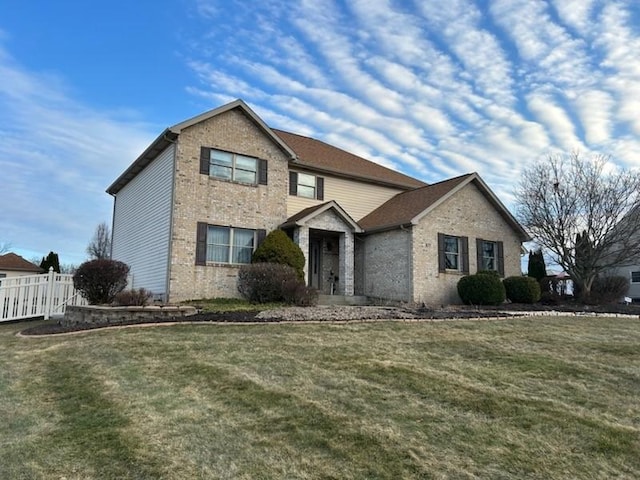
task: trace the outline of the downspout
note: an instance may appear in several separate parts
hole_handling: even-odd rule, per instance
[[[170,291],[170,285],[172,262],[171,263],[173,240],[174,222],[173,222],[175,202],[175,190],[177,167],[177,141],[167,138],[165,133],[164,139],[173,145],[173,169],[171,187],[171,196],[169,218],[169,244],[167,254],[168,255],[167,262],[167,269],[165,283],[165,292],[163,302],[168,303]]]

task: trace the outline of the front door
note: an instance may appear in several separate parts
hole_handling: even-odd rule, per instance
[[[309,248],[309,286],[320,290],[322,286],[321,277],[322,268],[321,263],[321,240],[317,239],[310,239]]]

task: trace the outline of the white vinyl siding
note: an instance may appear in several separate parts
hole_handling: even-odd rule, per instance
[[[170,231],[175,146],[171,145],[166,149],[123,188],[116,195],[114,213],[112,251],[112,258],[123,262],[130,266],[130,274],[133,284],[129,287],[149,289],[154,295],[163,295],[167,293],[166,288],[169,265]]]
[[[334,200],[355,220],[359,220],[403,190],[357,181],[330,176],[323,173],[324,181],[324,197],[322,201],[303,197],[289,195],[287,201],[287,210],[288,216],[292,216],[305,208]]]

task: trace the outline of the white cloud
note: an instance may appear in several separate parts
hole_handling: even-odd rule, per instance
[[[46,254],[51,250],[57,251],[65,262],[78,263],[84,259],[77,252],[83,252],[97,224],[102,221],[110,221],[112,204],[110,197],[104,192],[110,183],[146,146],[152,138],[149,127],[129,112],[98,112],[73,100],[59,77],[29,71],[14,61],[6,50],[0,47],[0,124],[3,140],[0,144],[0,167],[3,177],[3,203],[12,207],[0,209],[0,223],[5,237],[18,249]]]
[[[563,22],[568,26],[576,30],[584,36],[588,36],[593,25],[591,21],[591,13],[594,6],[594,0],[553,0],[553,4]]]
[[[640,64],[633,56],[638,28],[631,28],[624,3],[618,2],[607,8],[592,0],[581,3],[537,0],[493,0],[487,3],[468,0],[451,0],[444,9],[440,2],[429,0],[412,5],[387,0],[319,3],[306,0],[291,8],[274,10],[271,20],[265,13],[277,7],[258,7],[259,21],[251,23],[250,12],[243,9],[242,22],[252,24],[261,41],[250,51],[241,46],[244,36],[213,61],[202,61],[217,76],[203,76],[203,90],[219,97],[246,90],[246,100],[263,108],[270,124],[302,132],[432,182],[476,170],[511,201],[513,180],[524,166],[555,151],[608,151],[623,157],[618,161],[631,165],[639,161],[629,158],[638,148],[633,136],[640,126],[636,70]],[[293,28],[278,29],[279,21]]]
[[[576,135],[575,127],[573,123],[565,110],[561,107],[548,95],[544,93],[532,92],[527,97],[527,104],[529,109],[534,115],[546,128],[547,133],[555,140],[560,148],[568,152],[573,151],[577,149],[581,150],[585,149],[581,142]]]

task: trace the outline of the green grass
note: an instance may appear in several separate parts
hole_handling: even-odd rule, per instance
[[[356,323],[337,325],[185,325],[108,330],[45,338],[17,338],[13,334],[25,325],[0,325],[0,479],[165,479],[220,478],[267,479],[294,478],[353,479],[456,478],[573,478],[640,478],[640,321],[581,317],[429,323]]]

